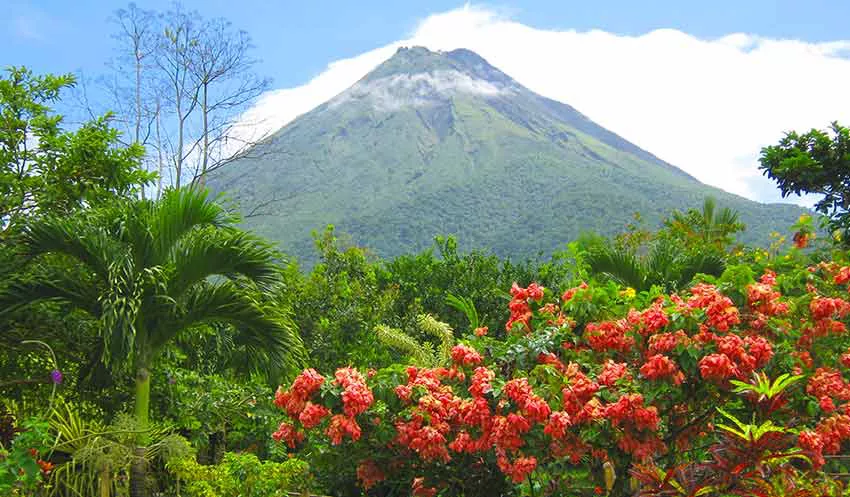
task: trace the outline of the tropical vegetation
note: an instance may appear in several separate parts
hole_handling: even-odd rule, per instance
[[[298,495],[467,497],[488,496],[849,496],[850,487],[850,253],[847,249],[847,130],[836,123],[830,132],[793,133],[762,151],[762,167],[783,192],[823,196],[814,208],[758,245],[745,238],[745,218],[725,196],[700,198],[687,208],[632,219],[617,233],[560,234],[556,249],[530,258],[494,247],[462,251],[463,238],[438,233],[429,245],[383,259],[335,226],[315,226],[310,257],[296,258],[249,230],[229,199],[206,190],[206,174],[226,167],[203,134],[193,140],[211,148],[199,175],[168,182],[157,148],[134,135],[135,124],[161,116],[142,105],[70,124],[57,109],[76,82],[74,76],[37,75],[25,68],[9,68],[0,83],[0,496],[112,496],[277,497]],[[118,17],[141,26],[169,21],[131,7]],[[201,90],[179,96],[190,105],[200,104]],[[533,236],[520,241],[521,247],[541,246]]]

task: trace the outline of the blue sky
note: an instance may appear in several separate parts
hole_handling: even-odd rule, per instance
[[[223,17],[253,36],[260,75],[272,78],[272,89],[243,118],[248,142],[265,135],[349,87],[402,45],[415,44],[441,50],[468,47],[533,91],[572,105],[593,120],[708,184],[760,201],[779,201],[778,190],[758,169],[758,152],[763,146],[777,142],[785,131],[825,127],[830,121],[850,122],[850,98],[845,98],[850,74],[850,0],[643,0],[538,0],[465,4],[447,0],[360,1],[184,0],[184,7],[200,11],[206,18]],[[4,0],[0,27],[0,65],[27,65],[37,73],[80,72],[89,80],[105,72],[112,50],[110,15],[127,3],[86,0]],[[166,11],[171,0],[137,1],[141,8]],[[88,89],[97,100],[97,86]]]
[[[262,62],[262,72],[273,79],[275,87],[288,87],[302,84],[323,70],[330,61],[353,56],[404,37],[414,30],[418,22],[429,15],[462,6],[463,2],[441,0],[353,1],[196,0],[182,2],[188,8],[200,10],[207,17],[223,16],[251,34]],[[502,12],[521,23],[545,29],[601,30],[619,34],[636,35],[660,28],[675,28],[696,36],[711,38],[737,32],[756,34],[768,37],[821,41],[850,38],[850,2],[843,0],[723,0],[701,1],[673,0],[596,0],[590,1],[526,0],[521,2],[492,2],[482,4]],[[114,1],[77,0],[4,0],[2,27],[0,31],[0,62],[3,66],[25,64],[40,72],[83,71],[87,74],[98,73],[110,55],[110,34],[112,29],[107,21],[112,11],[127,4]],[[138,1],[143,8],[165,9],[170,1]]]

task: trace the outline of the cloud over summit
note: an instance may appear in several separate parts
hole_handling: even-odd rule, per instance
[[[243,117],[246,124],[237,131],[245,140],[262,136],[346,90],[402,46],[422,45],[432,50],[470,49],[532,91],[569,104],[598,123],[709,184],[757,200],[778,201],[778,191],[756,170],[760,147],[776,143],[785,131],[826,127],[832,120],[850,122],[850,39],[823,43],[768,39],[738,32],[716,39],[701,39],[674,29],[660,29],[636,37],[595,30],[585,32],[544,30],[517,23],[489,9],[468,6],[425,18],[409,37],[354,57],[334,62],[322,73],[303,86],[269,92]],[[469,83],[456,80],[452,84],[461,85]]]

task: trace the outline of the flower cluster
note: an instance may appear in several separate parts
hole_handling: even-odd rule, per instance
[[[532,311],[528,301],[540,302],[544,296],[544,292],[542,287],[535,283],[530,284],[527,288],[523,288],[514,282],[510,291],[512,298],[509,303],[510,317],[506,324],[506,330],[511,331],[517,323],[521,325],[521,329],[527,333],[531,331],[529,322],[532,316]]]
[[[480,327],[453,347],[444,368],[394,367],[365,378],[356,368],[339,368],[331,379],[306,369],[289,388],[276,391],[275,402],[289,417],[272,436],[293,449],[310,433],[351,450],[360,487],[368,491],[386,480],[410,482],[410,494],[433,497],[453,483],[436,476],[455,470],[462,476],[470,463],[484,474],[501,473],[506,481],[521,484],[540,468],[552,475],[565,465],[593,465],[590,488],[607,486],[597,470],[603,463],[627,473],[634,463],[658,460],[660,455],[679,449],[686,454],[699,438],[701,444],[721,439],[714,429],[718,408],[738,397],[730,380],[748,381],[755,376],[803,373],[806,380],[768,410],[755,404],[754,413],[790,412],[795,434],[782,442],[799,447],[817,469],[850,443],[850,385],[844,376],[850,368],[850,334],[843,332],[850,315],[850,303],[833,286],[850,284],[850,267],[822,264],[795,280],[766,269],[758,282],[742,282],[727,295],[714,285],[701,283],[680,294],[632,293],[624,300],[622,291],[607,291],[614,303],[609,309],[590,311],[601,294],[584,283],[566,291],[558,302],[546,302],[548,292],[536,284],[512,287],[507,329],[523,332],[509,337],[510,354],[505,353],[503,343]],[[782,295],[788,281],[803,281],[795,294]],[[780,351],[790,351],[795,359],[773,357]],[[790,372],[794,359],[800,366]]]
[[[726,332],[731,327],[740,323],[739,312],[730,298],[719,292],[716,286],[701,283],[694,286],[691,290],[692,295],[687,302],[688,309],[700,309],[704,310],[706,317],[705,325],[722,332]]]
[[[482,362],[482,356],[473,348],[462,344],[460,344],[453,347],[451,351],[451,357],[454,363],[460,366],[476,366]]]

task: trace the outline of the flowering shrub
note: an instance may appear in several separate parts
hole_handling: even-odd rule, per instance
[[[434,368],[396,366],[366,373],[344,366],[331,379],[311,369],[305,370],[288,388],[279,388],[274,401],[288,417],[272,436],[295,450],[309,438],[325,440],[354,467],[361,489],[378,494],[394,492],[416,495],[490,495],[512,493],[540,495],[622,495],[643,489],[644,495],[653,495],[653,475],[665,468],[682,468],[699,485],[697,474],[786,475],[768,483],[803,480],[824,466],[825,455],[841,453],[850,440],[850,384],[847,379],[850,338],[847,333],[849,268],[830,262],[803,268],[777,263],[780,274],[760,267],[757,281],[749,265],[730,266],[720,279],[705,277],[680,294],[662,294],[659,290],[637,293],[613,284],[583,284],[558,294],[534,284],[512,287],[506,338],[499,339],[477,329],[451,351],[452,365]],[[740,440],[717,428],[732,419],[756,419],[771,433],[756,445],[748,430]],[[767,379],[787,373],[797,376],[774,391],[760,391]],[[719,492],[736,491],[740,478],[710,481]],[[724,454],[737,454],[733,468]]]

